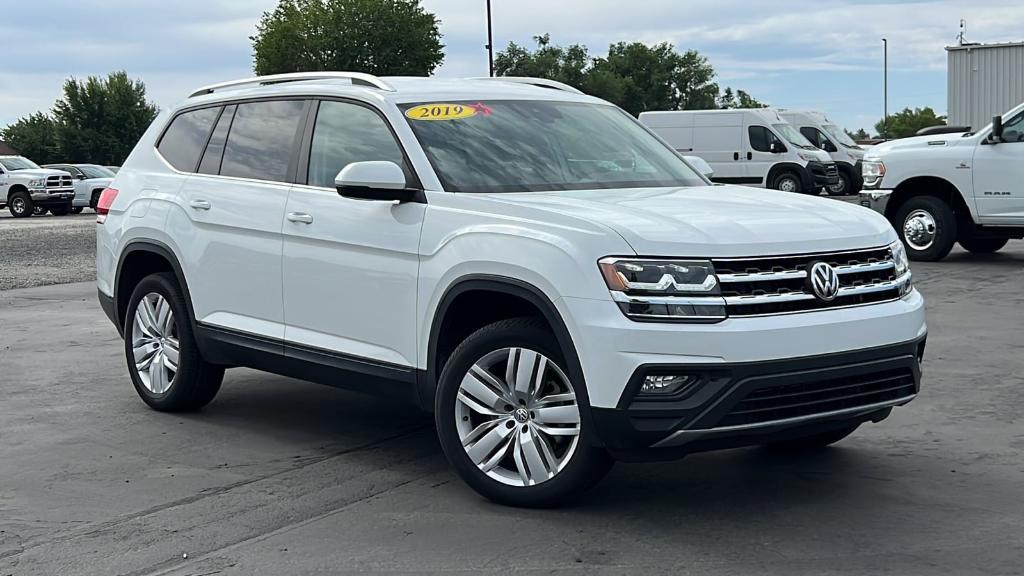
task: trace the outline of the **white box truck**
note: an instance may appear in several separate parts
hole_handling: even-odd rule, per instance
[[[836,195],[857,194],[863,187],[862,170],[862,162],[866,151],[855,143],[839,125],[829,119],[823,112],[815,110],[779,110],[779,115],[796,128],[814,145],[827,152],[836,164],[839,171],[840,181],[829,189],[830,193]]]
[[[827,153],[815,146],[774,110],[760,109],[644,112],[639,120],[682,154],[702,157],[714,170],[714,182],[767,187],[785,191],[819,194],[823,188],[836,185],[839,181],[838,168]]]

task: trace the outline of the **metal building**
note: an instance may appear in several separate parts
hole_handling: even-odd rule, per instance
[[[991,44],[967,44],[947,47],[948,63],[948,124],[952,126],[970,126],[976,130],[990,124],[992,116],[1004,113],[1024,101],[1024,42]]]

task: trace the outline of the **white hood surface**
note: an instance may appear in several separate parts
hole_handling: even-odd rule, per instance
[[[493,199],[579,218],[603,225],[615,231],[641,256],[704,257],[751,256],[823,252],[884,246],[897,238],[889,222],[871,210],[841,201],[770,190],[733,186],[708,186],[667,189],[629,189],[503,194],[488,195]]]
[[[41,178],[52,176],[70,176],[67,172],[60,170],[40,168],[41,169],[30,169],[14,170],[9,173],[20,177]]]

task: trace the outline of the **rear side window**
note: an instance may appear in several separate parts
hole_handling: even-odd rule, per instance
[[[338,101],[322,101],[318,111],[311,144],[308,177],[308,185],[333,188],[336,176],[348,163],[364,161],[391,161],[402,167],[408,180],[411,173],[404,161],[402,152],[387,124],[377,113],[363,106]]]
[[[224,149],[220,175],[274,181],[287,181],[289,162],[292,156],[299,127],[303,118],[305,100],[283,100],[279,101],[264,101],[239,104],[235,113]]]
[[[222,156],[228,132],[236,109],[235,104],[225,107],[219,119],[204,153],[199,166],[199,173],[215,175],[219,173]]]
[[[177,170],[187,172],[194,172],[211,131],[220,111],[220,107],[214,107],[195,110],[183,113],[174,118],[161,139],[157,147],[161,155]]]

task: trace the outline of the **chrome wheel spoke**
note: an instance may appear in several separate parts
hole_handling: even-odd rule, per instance
[[[171,388],[179,368],[180,358],[180,342],[174,335],[174,316],[170,303],[160,294],[152,292],[140,299],[135,310],[131,334],[132,349],[131,356],[138,374],[138,379],[149,392],[161,395]]]
[[[159,351],[153,358],[148,368],[149,377],[151,385],[151,390],[155,393],[162,393],[166,388],[165,368],[163,364],[163,355]]]
[[[179,361],[179,343],[177,339],[173,338],[167,338],[164,345],[163,350],[165,358],[165,362],[169,362],[168,367],[177,372],[177,368]]]
[[[575,392],[568,378],[559,366],[541,353],[525,348],[509,347],[488,353],[474,363],[463,377],[456,398],[456,427],[464,450],[472,462],[491,479],[511,486],[529,486],[544,482],[554,477],[572,457],[579,443],[580,431],[580,416]]]
[[[137,368],[140,370],[146,369],[159,348],[152,339],[141,339],[133,342],[133,355]]]

